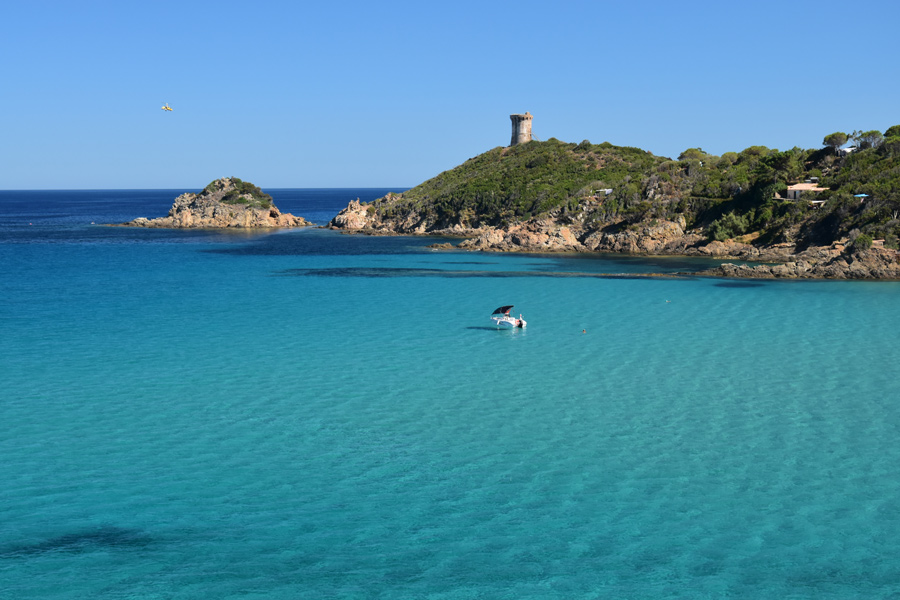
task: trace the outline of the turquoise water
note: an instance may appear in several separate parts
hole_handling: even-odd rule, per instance
[[[900,482],[897,282],[738,282],[708,279],[597,278],[598,273],[682,270],[684,261],[433,252],[424,247],[435,240],[346,236],[320,229],[253,235],[106,228],[91,224],[164,214],[175,193],[0,192],[0,597],[56,599],[333,598],[525,599],[554,598],[900,598]],[[367,193],[355,190],[320,197],[310,190],[273,193],[280,208],[324,222],[345,201]],[[528,321],[527,330],[495,331],[487,316],[501,304],[514,304]]]

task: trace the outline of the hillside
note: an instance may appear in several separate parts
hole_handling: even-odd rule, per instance
[[[644,173],[652,173],[664,160],[639,149],[582,143],[576,146],[553,139],[546,142],[531,142],[524,145],[492,149],[401,194],[389,195],[366,206],[373,219],[369,225],[377,229],[389,229],[401,233],[427,233],[451,229],[475,229],[486,226],[501,227],[558,211],[575,213],[595,203],[597,190],[615,186],[622,197],[641,192],[640,182]]]

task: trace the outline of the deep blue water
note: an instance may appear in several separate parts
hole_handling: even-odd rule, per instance
[[[599,275],[690,270],[695,260],[434,252],[431,238],[350,236],[320,229],[263,233],[175,231],[107,227],[103,224],[164,215],[180,190],[0,192],[0,598],[267,598],[518,598],[900,598],[900,422],[897,339],[899,286],[893,282],[752,282],[705,279],[610,278]],[[269,190],[279,208],[323,224],[351,199],[371,200],[389,190]],[[495,331],[487,316],[501,304],[514,304],[529,322],[525,331]]]

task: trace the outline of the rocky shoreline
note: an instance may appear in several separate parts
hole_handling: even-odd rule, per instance
[[[118,225],[127,227],[211,229],[228,228],[255,229],[308,227],[314,225],[302,217],[282,212],[268,200],[261,202],[248,193],[241,193],[239,187],[244,183],[233,178],[222,178],[213,182],[199,194],[187,193],[178,196],[166,216],[152,219],[140,218]]]
[[[858,279],[881,280],[900,280],[900,253],[894,250],[884,249],[876,249],[847,253],[836,253],[826,248],[814,248],[795,255],[788,262],[772,265],[753,265],[725,263],[714,269],[697,273],[701,275],[734,278],[779,279]]]
[[[776,279],[861,279],[900,280],[900,252],[887,248],[854,249],[845,239],[831,245],[799,249],[788,243],[760,247],[740,240],[712,241],[696,232],[687,231],[682,216],[675,221],[656,220],[619,230],[586,229],[577,222],[562,223],[554,218],[533,219],[501,228],[491,226],[472,228],[455,225],[444,228],[429,226],[425,218],[410,212],[400,219],[383,219],[374,207],[357,201],[351,201],[329,224],[329,228],[351,233],[378,235],[431,235],[463,238],[458,244],[440,243],[432,246],[437,249],[456,249],[491,252],[523,252],[546,253],[571,252],[605,252],[638,255],[688,256],[737,260],[743,264],[725,262],[716,268],[694,274],[705,276],[735,278]]]

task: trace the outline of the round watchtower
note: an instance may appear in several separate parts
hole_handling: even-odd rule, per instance
[[[513,114],[509,116],[512,122],[512,129],[511,146],[527,143],[532,140],[532,122],[533,116],[527,112],[524,114]]]

